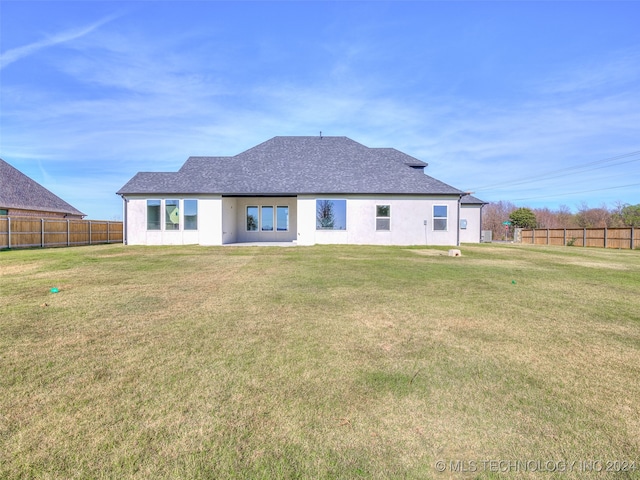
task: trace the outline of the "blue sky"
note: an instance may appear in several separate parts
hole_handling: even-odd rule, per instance
[[[146,1],[134,2],[1,0],[0,5],[0,157],[96,220],[122,218],[121,199],[114,193],[138,171],[176,171],[190,155],[234,155],[277,135],[344,135],[371,147],[393,147],[429,163],[428,174],[487,201],[509,200],[519,206],[556,208],[563,204],[575,211],[583,201],[592,206],[640,203],[640,2],[509,2],[355,2],[286,2]]]

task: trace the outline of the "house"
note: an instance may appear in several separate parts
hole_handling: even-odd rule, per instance
[[[0,216],[28,216],[48,218],[72,218],[81,219],[86,215],[75,208],[0,158]]]
[[[125,243],[153,245],[184,244],[217,245],[252,242],[290,242],[298,244],[458,245],[462,241],[480,242],[481,201],[466,197],[466,193],[424,174],[426,163],[392,148],[369,148],[347,137],[275,137],[233,157],[190,157],[178,172],[139,172],[117,192],[123,199],[125,234]],[[459,229],[462,210],[465,216],[465,228]],[[470,204],[460,203],[464,197]]]
[[[461,199],[460,221],[459,225],[460,229],[460,243],[481,243],[482,219],[482,209],[487,203],[469,194],[465,194]]]

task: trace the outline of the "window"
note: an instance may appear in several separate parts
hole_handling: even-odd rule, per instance
[[[346,200],[325,200],[318,199],[316,202],[316,230],[346,230]]]
[[[147,200],[147,230],[160,230],[161,226],[160,222],[161,200]]]
[[[273,231],[274,221],[273,217],[274,213],[274,206],[262,206],[261,209],[262,220],[261,231]]]
[[[277,231],[289,231],[289,206],[277,206],[276,221],[276,225]]]
[[[258,231],[258,206],[247,206],[246,223],[246,231]]]
[[[8,210],[6,209],[0,209],[0,216],[7,216],[8,214]]]
[[[179,200],[165,200],[165,230],[179,230],[180,226],[179,219]]]
[[[376,231],[390,231],[390,205],[376,205]]]
[[[198,200],[184,200],[184,230],[197,230],[198,226],[197,224],[198,206]]]
[[[433,208],[433,230],[440,231],[447,231],[448,211],[448,207],[445,205],[435,205]]]

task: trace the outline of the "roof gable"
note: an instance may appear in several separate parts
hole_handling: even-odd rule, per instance
[[[483,201],[475,197],[470,194],[467,194],[461,197],[461,204],[466,205],[485,205],[489,203],[484,201]]]
[[[177,193],[212,193],[234,195],[346,194],[444,194],[459,195],[463,192],[424,174],[421,169],[428,164],[391,148],[369,148],[346,137],[275,137],[232,157],[190,157],[178,172],[165,174],[153,173],[139,173],[120,190],[118,194]]]
[[[0,207],[26,210],[30,210],[61,213],[82,216],[86,215],[81,212],[6,162],[0,158]]]

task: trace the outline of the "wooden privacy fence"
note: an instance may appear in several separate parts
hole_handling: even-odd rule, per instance
[[[640,248],[640,236],[637,228],[631,227],[623,228],[588,228],[566,229],[522,229],[520,233],[520,241],[525,244],[544,245],[575,246],[608,248],[623,249],[633,249]]]
[[[70,219],[39,218],[29,217],[0,217],[0,249],[20,248],[72,246],[117,243],[123,243],[123,222]]]

